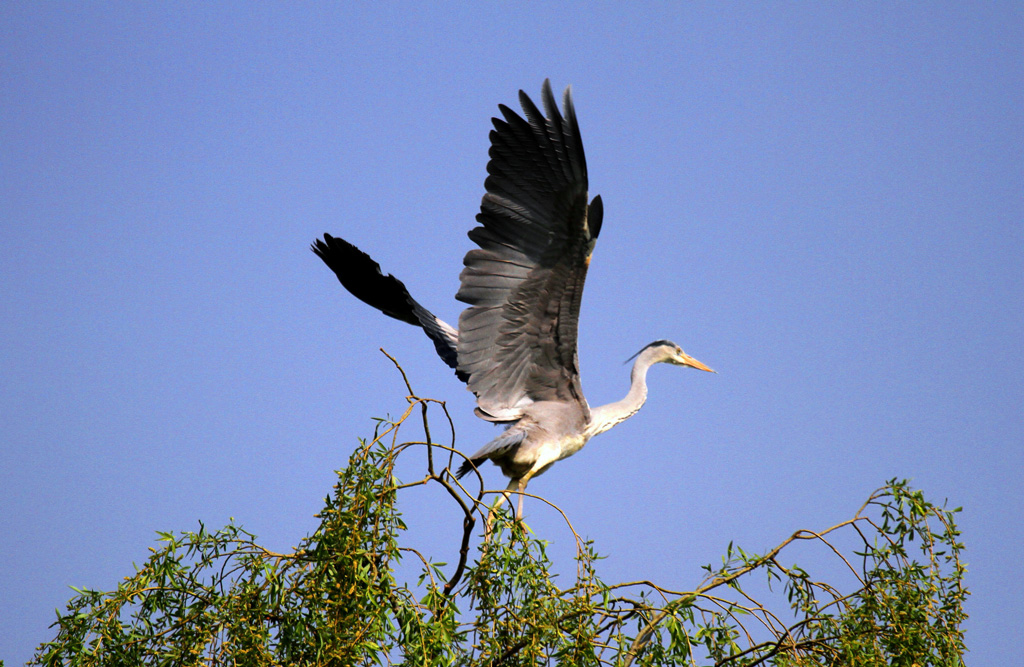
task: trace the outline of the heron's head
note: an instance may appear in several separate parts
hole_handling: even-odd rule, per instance
[[[675,365],[685,366],[709,372],[715,372],[706,365],[685,353],[679,345],[667,340],[660,340],[651,343],[640,350],[633,358],[643,355],[649,359],[650,363],[669,363]]]

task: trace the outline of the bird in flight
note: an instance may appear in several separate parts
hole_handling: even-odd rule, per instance
[[[646,374],[651,366],[661,362],[713,372],[669,340],[652,341],[635,355],[630,388],[623,400],[591,408],[581,389],[577,352],[577,330],[582,293],[591,256],[602,225],[603,209],[600,195],[588,201],[588,176],[570,87],[565,90],[561,112],[546,79],[541,94],[543,113],[522,90],[518,95],[525,117],[500,104],[501,118],[493,118],[484,195],[470,238],[478,246],[466,254],[456,299],[469,305],[460,315],[457,330],[415,301],[400,279],[382,273],[378,264],[362,251],[342,239],[326,234],[311,247],[353,295],[389,316],[422,328],[442,358],[477,397],[476,414],[484,420],[505,425],[506,429],[463,462],[455,475],[460,478],[490,459],[511,480],[490,513],[518,491],[517,518],[522,519],[523,493],[529,481],[578,451],[591,439],[637,413],[647,398]]]

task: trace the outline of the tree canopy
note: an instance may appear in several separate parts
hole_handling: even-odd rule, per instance
[[[233,524],[216,530],[159,533],[159,547],[112,591],[80,589],[54,624],[57,636],[39,647],[32,665],[540,665],[781,665],[963,665],[964,566],[954,510],[934,505],[905,481],[888,480],[848,519],[826,529],[797,530],[766,553],[752,553],[730,543],[719,565],[705,565],[706,575],[689,590],[670,590],[649,581],[607,583],[598,576],[596,547],[566,526],[576,542],[575,579],[564,589],[555,583],[545,542],[502,513],[493,534],[473,546],[490,500],[482,485],[462,485],[450,472],[463,455],[432,437],[429,418],[447,414],[443,403],[415,396],[410,386],[407,407],[398,419],[378,421],[373,437],[360,441],[318,515],[320,526],[287,554],[260,547],[255,536]],[[449,519],[463,523],[457,562],[447,565],[404,545],[399,499],[406,488],[439,484],[451,499]],[[849,591],[815,576],[787,559],[796,543],[816,544],[857,582]],[[395,462],[414,448],[427,450],[424,478],[404,485],[394,477]],[[401,579],[396,566],[409,559],[420,564],[415,582]],[[422,440],[399,437],[417,420],[422,426]]]

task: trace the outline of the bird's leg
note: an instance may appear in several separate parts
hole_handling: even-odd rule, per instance
[[[485,528],[485,534],[484,536],[485,542],[489,540],[494,520],[495,520],[497,510],[506,502],[510,500],[509,494],[513,489],[517,488],[519,484],[519,480],[513,479],[492,505],[489,512]]]
[[[523,517],[523,505],[525,489],[528,482],[532,476],[532,470],[518,480],[517,486],[517,490],[519,493],[518,508],[515,516],[516,520],[522,523]]]

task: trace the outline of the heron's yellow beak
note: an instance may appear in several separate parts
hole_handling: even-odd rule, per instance
[[[684,353],[681,356],[681,364],[688,366],[704,371],[715,373],[715,371],[699,361]]]

